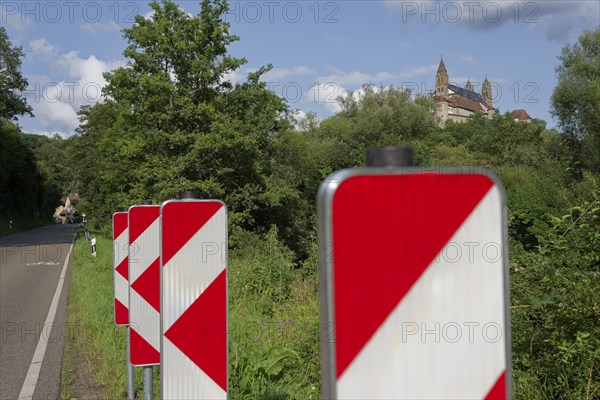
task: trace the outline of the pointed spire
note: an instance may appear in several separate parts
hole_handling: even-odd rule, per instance
[[[469,76],[465,86],[465,89],[469,91],[473,91],[474,90],[473,87],[472,83],[470,82],[470,78]]]
[[[440,61],[437,72],[438,74],[443,73],[443,74],[447,74],[447,71],[443,60],[443,56],[441,56]]]

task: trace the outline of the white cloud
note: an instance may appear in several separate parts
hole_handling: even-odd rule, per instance
[[[150,10],[146,12],[143,16],[146,20],[153,20],[153,17],[155,13],[154,9],[150,9]],[[180,6],[178,4],[178,8],[186,13],[188,17],[193,18],[194,16],[193,14],[185,10]]]
[[[314,71],[309,68],[305,66],[297,66],[290,68],[274,68],[269,71],[263,75],[262,79],[263,81],[272,82],[278,81],[289,76],[300,75],[305,75],[314,73]]]
[[[296,121],[300,121],[306,118],[308,114],[304,111],[301,109],[296,109],[291,112],[292,116]]]
[[[374,84],[373,90],[377,91],[380,90],[378,86],[386,82],[392,83],[403,88],[417,86],[417,92],[422,85],[412,82],[403,82],[401,85],[395,80],[413,78],[424,75],[428,75],[429,80],[431,74],[435,74],[438,66],[433,64],[424,66],[415,66],[409,67],[398,73],[380,72],[373,75],[357,71],[345,72],[333,66],[327,67],[331,74],[318,76],[316,82],[304,96],[304,101],[311,101],[317,103],[330,113],[340,112],[341,108],[337,100],[338,96],[343,96],[349,94],[349,89],[353,89],[352,94],[355,99],[359,99],[365,93],[361,85],[368,84]]]
[[[571,1],[567,2],[559,1],[548,1],[540,4],[538,22],[530,25],[530,29],[543,31],[545,35],[549,40],[562,42],[566,40],[572,42],[586,29],[596,29],[600,24],[600,3],[593,1]]]
[[[77,116],[77,112],[72,104],[57,99],[57,91],[51,89],[45,91],[47,94],[38,97],[39,101],[31,101],[28,97],[28,101],[32,108],[36,119],[44,129],[54,131],[63,129],[70,132],[74,132],[75,128],[80,124]]]
[[[433,64],[429,65],[416,67],[410,67],[399,73],[398,76],[400,78],[412,78],[417,77],[423,75],[429,75],[437,71],[438,65]]]
[[[361,85],[367,83],[378,83],[390,80],[396,77],[395,75],[387,72],[380,72],[375,75],[371,75],[357,71],[345,72],[333,66],[328,66],[328,70],[332,72],[328,75],[317,77],[317,82],[322,83],[334,83],[340,85]]]
[[[37,61],[43,63],[48,71],[53,71],[62,79],[53,79],[47,75],[37,76],[28,76],[29,86],[27,93],[27,98],[32,107],[37,122],[46,131],[52,132],[56,131],[72,133],[79,124],[77,113],[82,105],[92,105],[103,100],[101,96],[101,90],[106,84],[103,73],[126,65],[123,60],[103,61],[92,55],[86,58],[81,57],[77,51],[70,51],[61,55],[57,48],[45,39],[38,39],[30,42],[31,54]]]
[[[82,85],[89,84],[103,87],[107,84],[102,73],[127,65],[123,60],[111,61],[104,61],[97,59],[93,54],[87,58],[81,58],[78,51],[71,51],[61,56],[56,62],[68,73],[70,78],[82,84]]]
[[[304,111],[301,109],[295,109],[291,114],[292,120],[293,118],[293,123],[296,130],[300,130],[302,127],[302,123],[308,114]]]
[[[297,67],[283,68],[274,68],[261,76],[261,81],[269,83],[276,83],[276,86],[280,86],[290,83],[288,82],[280,82],[285,78],[293,76],[299,76],[313,74],[316,72],[305,66],[295,66]],[[220,82],[228,81],[234,84],[243,82],[248,74],[255,72],[259,69],[250,67],[243,67],[234,71],[224,74]]]
[[[337,100],[340,96],[344,96],[348,94],[348,91],[342,86],[333,82],[329,82],[325,83],[320,83],[312,86],[310,90],[305,93],[305,101],[317,103],[330,113],[336,113],[341,111],[341,106]]]
[[[100,33],[105,32],[117,32],[122,28],[114,21],[110,21],[106,23],[86,23],[81,25],[81,28],[85,31],[93,35],[95,35],[100,32]]]
[[[245,76],[245,74],[243,73],[241,68],[227,73],[223,75],[221,79],[221,83],[228,81],[232,83],[233,84],[239,83],[244,80]]]
[[[147,20],[152,20],[155,13],[156,12],[152,9],[151,9],[142,16]]]
[[[509,24],[523,26],[543,32],[548,40],[564,41],[571,40],[586,29],[595,29],[600,23],[600,2],[582,0],[568,1],[540,1],[534,2],[527,0],[501,1],[491,0],[483,0],[471,2],[443,1],[433,0],[413,1],[385,0],[384,7],[392,12],[400,15],[402,24],[419,23],[426,23],[433,26],[442,23],[454,26],[458,26],[477,31],[492,31]]]
[[[33,55],[39,55],[46,56],[55,54],[57,50],[55,46],[51,45],[49,41],[44,38],[40,38],[32,41],[29,44],[29,46]]]

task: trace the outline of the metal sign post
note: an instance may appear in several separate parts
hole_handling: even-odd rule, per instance
[[[134,375],[133,367],[130,361],[130,345],[129,310],[129,292],[128,273],[129,269],[128,260],[129,243],[128,220],[128,212],[118,212],[113,215],[113,257],[114,289],[114,312],[116,325],[126,327],[126,367],[128,398],[130,400],[134,400],[135,396]]]
[[[319,257],[322,334],[321,338],[323,397],[330,399],[350,399],[511,398],[506,199],[498,178],[491,172],[482,168],[430,168],[410,167],[409,157],[396,157],[403,152],[380,150],[388,154],[387,161],[369,161],[373,167],[342,170],[331,175],[321,186],[318,196]]]
[[[227,211],[224,202],[212,200],[195,200],[187,196],[186,200],[164,202],[161,209],[161,399],[226,399],[228,390],[227,365]]]

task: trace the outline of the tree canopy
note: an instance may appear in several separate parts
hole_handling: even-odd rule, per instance
[[[573,143],[577,149],[581,149],[582,154],[578,158],[580,162],[597,172],[600,171],[600,27],[593,31],[586,31],[575,44],[566,46],[559,57],[560,63],[556,70],[558,83],[552,95],[551,104],[551,112],[558,120],[559,126],[564,133],[573,139]]]
[[[0,118],[8,120],[14,120],[18,116],[26,114],[32,115],[31,108],[27,103],[25,99],[20,93],[26,89],[28,85],[27,80],[22,76],[21,69],[21,58],[24,54],[21,48],[13,46],[9,39],[5,28],[0,26]]]

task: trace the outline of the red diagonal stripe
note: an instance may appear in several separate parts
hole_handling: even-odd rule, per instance
[[[493,185],[492,181],[486,176],[461,174],[411,174],[405,175],[358,176],[342,182],[333,198],[334,292],[334,306],[336,333],[336,354],[337,378],[341,376],[348,366],[405,295],[420,276]]]
[[[128,308],[123,305],[119,300],[115,299],[114,298],[115,314],[115,323],[118,325],[126,325],[129,323],[128,318]]]
[[[162,248],[163,266],[191,239],[193,235],[201,229],[219,210],[224,205],[220,202],[214,201],[182,201],[167,203],[162,208]]]
[[[160,212],[160,206],[133,206],[129,212],[129,241],[131,245],[159,216]]]
[[[151,305],[156,311],[160,312],[160,259],[158,258],[132,283],[131,288],[133,289]]]
[[[123,232],[127,227],[128,221],[128,213],[126,212],[118,212],[113,215],[113,240],[116,240]]]
[[[227,368],[226,315],[227,311],[226,298],[226,273],[224,269],[220,274],[198,298],[165,333],[166,337],[225,391],[227,391]]]
[[[121,262],[116,268],[115,270],[127,280],[128,280],[128,257],[125,257]]]
[[[160,353],[140,335],[133,329],[130,329],[131,363],[135,365],[143,365],[158,364],[160,361]]]
[[[489,392],[485,398],[485,400],[506,400],[506,381],[505,372],[504,370]]]

